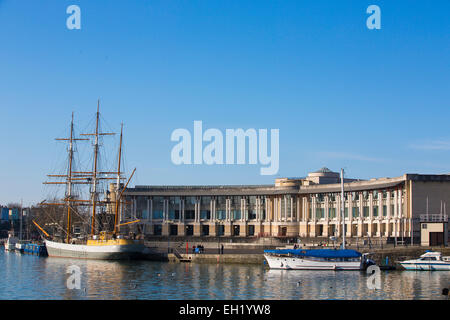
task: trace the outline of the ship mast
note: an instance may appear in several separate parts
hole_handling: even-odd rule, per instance
[[[99,108],[99,101],[98,99],[96,118],[96,126],[95,133],[89,134],[80,134],[86,136],[94,136],[94,163],[93,172],[91,172],[92,176],[92,188],[91,192],[92,194],[91,198],[92,206],[91,234],[91,236],[95,234],[95,225],[97,202],[97,185],[99,179],[109,179],[107,178],[98,178],[99,174],[109,174],[109,172],[98,172],[98,164],[99,142],[99,137],[105,135],[113,135],[116,133],[100,133],[99,130],[100,115]]]
[[[67,231],[63,229],[67,233],[66,242],[70,243],[70,231],[72,223],[72,217],[74,210],[71,206],[72,203],[77,203],[77,205],[87,205],[92,206],[91,235],[96,234],[96,213],[98,205],[106,205],[110,202],[107,200],[98,200],[98,187],[100,180],[117,179],[119,187],[120,181],[121,146],[120,149],[118,172],[105,172],[99,171],[99,156],[100,136],[107,135],[113,135],[116,133],[106,133],[100,132],[100,123],[99,100],[97,106],[95,133],[89,133],[79,134],[82,136],[93,136],[94,155],[93,164],[93,171],[88,172],[78,171],[74,171],[74,142],[80,140],[90,140],[89,138],[83,139],[74,138],[74,118],[72,112],[72,118],[69,138],[59,138],[55,139],[69,142],[68,154],[69,152],[67,173],[63,175],[48,175],[48,177],[57,178],[65,178],[65,182],[44,182],[44,184],[56,185],[61,184],[66,184],[66,189],[65,200],[53,203],[49,203],[44,201],[40,204],[58,206],[67,205]],[[72,193],[74,184],[89,184],[91,187],[91,198],[86,200],[78,199],[74,199]],[[117,177],[107,177],[111,174],[117,174]],[[122,143],[122,132],[121,134],[121,145]]]
[[[73,173],[73,167],[74,145],[74,141],[85,141],[90,139],[74,138],[74,114],[72,111],[72,115],[70,129],[70,138],[56,138],[57,141],[69,141],[68,156],[68,168],[67,175],[47,175],[50,177],[65,177],[67,182],[46,182],[43,184],[66,184],[65,206],[67,204],[67,231],[66,240],[68,244],[70,242],[71,226],[72,219],[71,215],[72,211],[71,206],[71,202],[75,200],[72,199],[72,188],[74,183],[80,183],[78,182],[74,182]],[[45,203],[48,205],[62,205],[62,203]],[[77,180],[77,178],[74,179]]]
[[[95,133],[94,152],[94,165],[93,178],[92,199],[92,214],[91,233],[92,236],[95,232],[95,224],[96,202],[96,198],[97,176],[97,169],[98,155],[99,135],[98,131],[99,123],[99,101],[98,101],[96,117],[96,129]]]
[[[73,125],[74,113],[72,112],[71,128],[70,132],[69,149],[69,165],[68,169],[67,186],[67,192],[66,196],[67,202],[67,211],[68,209],[67,216],[67,243],[71,242],[70,241],[71,219],[71,211],[70,200],[72,196],[72,174],[73,152]]]

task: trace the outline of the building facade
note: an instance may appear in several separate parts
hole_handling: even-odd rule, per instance
[[[420,242],[420,216],[428,212],[442,215],[442,219],[448,219],[442,204],[450,203],[450,175],[435,175],[405,174],[399,177],[364,180],[344,179],[344,203],[341,202],[341,188],[339,174],[324,167],[318,171],[310,173],[304,178],[281,178],[276,180],[274,185],[206,186],[137,186],[126,190],[124,194],[130,206],[122,213],[122,221],[141,219],[146,234],[154,236],[192,236],[280,237],[311,238],[342,236],[343,224],[340,207],[344,207],[346,238],[376,237],[387,239],[397,237],[409,242]]]

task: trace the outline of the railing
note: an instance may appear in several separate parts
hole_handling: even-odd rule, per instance
[[[420,215],[420,221],[423,222],[448,222],[448,217],[447,215],[435,214],[427,214],[429,215],[424,214],[426,215]]]

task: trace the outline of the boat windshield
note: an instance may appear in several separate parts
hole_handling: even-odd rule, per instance
[[[435,257],[424,257],[419,260],[428,261],[435,261],[438,259]]]

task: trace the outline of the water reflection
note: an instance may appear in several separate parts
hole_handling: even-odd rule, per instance
[[[450,286],[450,272],[382,271],[381,276],[381,290],[368,290],[367,283],[368,276],[364,272],[342,271],[321,271],[267,270],[261,265],[180,264],[143,261],[100,261],[54,258],[42,258],[34,256],[0,252],[0,265],[4,266],[0,271],[2,282],[0,292],[2,299],[182,299],[243,299],[247,300],[278,299],[286,300],[297,299],[442,299],[441,294],[442,288]],[[67,279],[71,275],[65,272],[70,265],[80,266],[81,276],[81,290],[71,290],[67,288]]]

